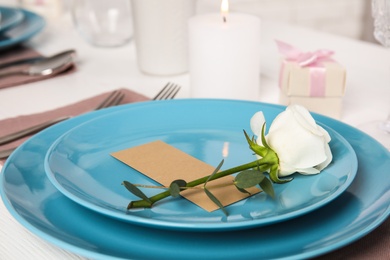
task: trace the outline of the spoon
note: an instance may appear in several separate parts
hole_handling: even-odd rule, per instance
[[[50,57],[44,58],[30,64],[26,67],[24,67],[18,70],[0,72],[0,78],[15,75],[41,76],[51,76],[59,73],[64,71],[72,66],[74,61],[75,51],[66,51]]]
[[[59,56],[65,55],[67,54],[76,56],[76,51],[72,49],[68,50],[66,50],[58,53],[49,57],[40,56],[36,57],[20,59],[15,61],[7,62],[9,63],[0,64],[0,69],[8,68],[20,65],[30,64],[36,62],[40,60],[52,58]]]

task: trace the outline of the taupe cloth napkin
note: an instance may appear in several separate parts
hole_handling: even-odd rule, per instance
[[[61,75],[65,75],[72,72],[76,71],[76,66],[73,66],[63,72],[56,75],[50,76],[39,76],[17,75],[8,76],[0,78],[0,89],[3,88],[20,85],[45,79]],[[24,59],[34,58],[38,57],[42,57],[44,56],[32,49],[24,46],[18,46],[0,53],[0,65]],[[9,72],[25,68],[28,66],[26,65],[19,65],[21,64],[6,68],[0,68],[1,71],[5,71]]]
[[[81,101],[76,103],[72,104],[53,110],[29,115],[25,115],[6,119],[0,121],[0,136],[3,136],[13,132],[21,130],[31,126],[37,125],[46,121],[52,119],[65,116],[74,116],[91,111],[92,110],[107,97],[112,93],[111,91]],[[121,102],[121,104],[124,104],[149,100],[149,98],[137,93],[130,90],[120,89],[125,96]],[[24,138],[17,140],[11,143],[0,146],[0,150],[4,150],[16,147],[25,141],[29,136]],[[2,162],[0,159],[0,165]]]

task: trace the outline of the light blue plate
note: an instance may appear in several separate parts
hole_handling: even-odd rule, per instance
[[[111,153],[153,141],[161,140],[211,165],[217,166],[223,158],[225,162],[222,170],[257,160],[244,138],[243,129],[250,133],[250,119],[259,108],[224,102],[215,103],[199,106],[191,102],[173,102],[161,103],[155,102],[146,107],[139,108],[135,106],[93,120],[71,130],[56,141],[47,154],[45,169],[49,179],[59,191],[79,204],[103,214],[122,220],[151,227],[185,230],[227,230],[251,228],[284,220],[301,215],[318,208],[334,199],[347,189],[356,175],[357,163],[355,152],[344,138],[331,129],[326,128],[332,137],[330,145],[334,158],[331,164],[319,175],[305,176],[298,174],[294,175],[294,181],[283,185],[274,185],[276,196],[275,200],[263,193],[258,194],[225,208],[230,214],[226,219],[222,211],[209,212],[182,198],[166,200],[149,209],[125,210],[130,201],[140,199],[127,191],[121,184],[124,180],[139,184],[158,185],[149,178],[112,157]],[[270,125],[275,116],[280,113],[280,109],[266,108],[264,112]],[[143,189],[145,193],[151,196],[163,190]],[[228,146],[228,155],[222,158],[222,150]],[[182,178],[189,182],[193,180],[190,176],[186,177],[184,172]],[[155,163],[151,157],[149,163]]]
[[[2,33],[7,30],[15,26],[23,20],[24,16],[23,12],[19,9],[15,8],[5,7],[0,6],[0,33]]]
[[[390,171],[390,153],[382,146],[361,131],[335,120],[317,115],[316,119],[341,134],[353,146],[358,158],[358,170],[355,180],[343,194],[328,204],[310,213],[287,221],[252,229],[222,232],[183,232],[160,229],[154,229],[119,221],[87,209],[69,199],[56,189],[48,179],[44,170],[43,161],[47,151],[56,139],[69,130],[86,121],[111,112],[132,109],[145,109],[152,104],[146,102],[133,105],[126,105],[98,111],[74,118],[51,127],[29,139],[10,156],[2,169],[1,194],[5,205],[14,218],[34,234],[60,247],[93,259],[183,259],[183,255],[187,259],[302,259],[317,256],[349,244],[367,234],[386,220],[390,213],[390,182],[388,182]],[[226,101],[179,100],[158,102],[176,102],[184,104],[192,104],[199,109],[216,106],[225,102],[233,107],[242,107],[255,110],[283,110],[280,106],[258,103]]]
[[[19,44],[28,40],[34,36],[42,30],[46,24],[44,18],[32,12],[20,9],[23,13],[24,19],[16,26],[0,34],[0,50],[6,49],[15,45]]]

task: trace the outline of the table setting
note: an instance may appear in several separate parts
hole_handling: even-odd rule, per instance
[[[369,43],[264,19],[251,14],[234,12],[235,1],[221,1],[220,9],[202,13],[197,1],[168,0],[163,4],[156,0],[110,1],[76,1],[54,16],[30,6],[17,6],[11,0],[0,8],[0,85],[0,223],[0,259],[36,258],[41,259],[227,259],[385,259],[390,258],[389,243],[390,185],[388,181],[390,166],[389,136],[364,128],[373,121],[383,122],[390,110],[390,66],[389,33],[382,29],[389,19],[383,17],[390,8],[389,0],[373,0],[374,30],[380,44]]]

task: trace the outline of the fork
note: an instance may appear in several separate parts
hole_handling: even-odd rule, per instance
[[[67,116],[54,119],[35,126],[30,127],[20,131],[1,137],[0,138],[0,145],[6,144],[28,135],[36,133],[50,126],[65,120],[71,118],[71,116]],[[162,90],[157,93],[158,94],[151,99],[153,100],[164,100],[173,99],[179,91],[181,87],[176,84],[168,82],[163,88]],[[95,108],[92,111],[110,107],[118,105],[122,100],[124,98],[124,94],[117,90],[114,91],[104,100]],[[6,150],[0,151],[0,160],[7,157],[17,148],[12,148]]]
[[[181,87],[179,85],[169,82],[163,87],[163,89],[159,92],[158,92],[156,96],[151,99],[153,100],[162,100],[173,99],[179,91]]]

